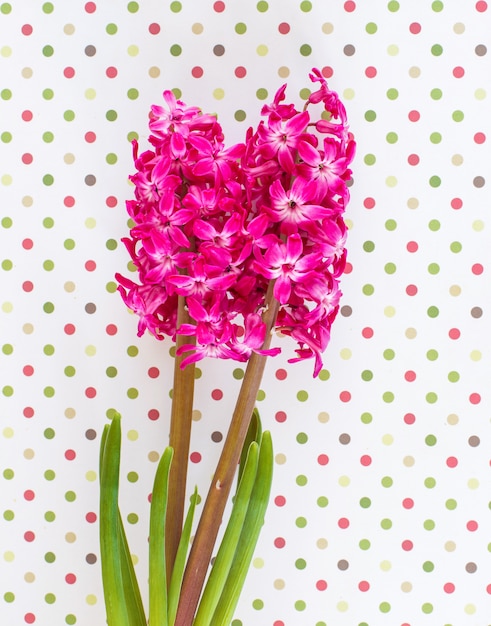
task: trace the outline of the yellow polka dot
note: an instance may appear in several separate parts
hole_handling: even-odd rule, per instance
[[[464,33],[465,29],[465,25],[463,23],[459,22],[455,24],[454,25],[453,29],[456,34],[460,34]]]
[[[149,68],[148,73],[151,78],[157,78],[160,76],[161,72],[160,68],[156,66],[153,66]]]
[[[386,186],[392,188],[396,186],[398,182],[396,177],[392,175],[390,176],[388,176],[385,181]]]
[[[273,587],[278,590],[281,590],[285,588],[285,581],[282,579],[275,579],[273,583]]]
[[[70,407],[69,407],[67,408],[66,408],[64,413],[65,417],[69,419],[73,419],[76,415],[76,410]]]
[[[2,311],[6,313],[11,313],[13,309],[13,307],[12,303],[8,302],[4,302],[3,304],[2,302]]]
[[[2,433],[5,438],[12,438],[14,435],[14,431],[11,427],[7,427],[3,429],[3,433]]]
[[[470,352],[470,357],[472,361],[480,361],[482,357],[482,353],[478,350],[474,350]]]
[[[345,601],[339,601],[336,606],[337,610],[340,612],[344,612],[348,611],[349,607],[348,603]]]
[[[257,557],[253,559],[252,564],[254,568],[259,569],[263,568],[265,563],[263,558],[259,557]]]
[[[324,538],[320,538],[316,541],[316,545],[319,549],[323,550],[327,548],[328,546],[328,540]]]
[[[191,29],[194,34],[200,34],[202,33],[204,29],[203,24],[199,23],[194,23]]]
[[[350,359],[352,355],[352,351],[351,350],[347,348],[343,348],[340,352],[340,355],[343,360],[348,360]]]
[[[6,551],[4,554],[4,560],[7,562],[13,562],[15,559],[15,554],[11,551]]]
[[[405,332],[405,336],[409,339],[413,339],[416,338],[417,334],[417,330],[415,328],[409,327],[411,328],[407,328]]]
[[[75,533],[73,532],[67,532],[65,535],[65,541],[68,543],[75,543],[77,538]]]
[[[29,448],[27,448],[26,450],[25,448],[23,455],[26,460],[31,460],[33,459],[35,455],[35,451],[33,449]]]
[[[392,566],[391,562],[387,560],[383,560],[380,564],[380,569],[385,572],[389,571],[392,567]]]
[[[394,56],[398,55],[399,51],[399,47],[396,44],[392,44],[388,46],[387,51],[387,52],[389,56]]]
[[[30,583],[34,582],[36,578],[34,573],[32,572],[27,572],[24,574],[24,578],[25,582]]]
[[[475,605],[470,603],[464,606],[464,612],[469,615],[472,615],[476,613],[476,609],[477,610]]]
[[[455,297],[460,295],[462,291],[462,290],[461,286],[457,285],[451,285],[449,289],[450,296],[451,295]]]
[[[256,49],[257,54],[260,56],[265,56],[268,54],[268,50],[269,51],[267,46],[263,44],[260,44]]]
[[[90,594],[86,596],[86,603],[89,605],[95,605],[97,602],[97,598],[94,594]]]
[[[133,565],[137,566],[136,565],[138,564],[139,560],[138,556],[134,554],[131,554],[131,558]]]
[[[385,316],[390,318],[395,316],[396,315],[396,311],[395,307],[389,305],[384,308],[384,314]]]
[[[320,412],[318,415],[318,421],[322,423],[326,423],[329,421],[330,417],[329,413],[325,412]]]
[[[74,25],[69,23],[64,26],[63,30],[65,34],[70,35],[74,33],[75,31],[75,27]]]
[[[415,463],[415,461],[414,457],[410,456],[406,456],[403,458],[403,462],[404,466],[409,467],[413,467]]]
[[[347,88],[343,91],[343,95],[346,100],[350,100],[354,99],[355,95],[355,93],[353,89],[351,88]]]
[[[11,175],[9,174],[4,174],[3,176],[2,174],[1,181],[2,185],[7,186],[11,185],[13,181],[13,179]]]
[[[483,88],[479,88],[475,91],[474,95],[477,100],[484,100],[487,96],[486,90],[483,89]]]
[[[92,100],[96,98],[96,93],[95,89],[91,88],[89,88],[85,90],[85,98],[89,100]]]
[[[88,345],[85,349],[85,354],[88,356],[93,356],[95,355],[97,351],[96,347],[92,345]]]
[[[158,452],[156,451],[150,451],[148,454],[148,458],[150,462],[154,463],[159,461],[160,456]]]
[[[33,205],[33,198],[30,196],[24,196],[22,199],[22,205],[25,207],[29,207]]]
[[[455,166],[459,166],[463,164],[464,160],[463,156],[459,154],[456,154],[451,157],[451,163]]]
[[[351,479],[347,476],[343,475],[344,476],[340,476],[338,480],[338,484],[342,487],[348,487],[350,484],[351,483]]]
[[[73,164],[75,161],[75,155],[71,153],[66,153],[63,158],[64,162],[69,165]]]
[[[221,88],[217,88],[213,90],[213,96],[216,100],[220,100],[224,98],[225,94],[224,90]]]
[[[136,57],[139,53],[139,48],[137,45],[131,44],[127,49],[128,55],[132,57]]]
[[[86,480],[90,482],[94,482],[97,478],[97,475],[95,471],[91,470],[90,470],[86,472],[85,476]]]
[[[388,446],[393,444],[394,440],[394,439],[393,435],[389,434],[384,434],[382,437],[382,442],[383,444]]]
[[[27,323],[23,325],[22,329],[25,334],[32,334],[34,331],[34,327],[31,323]]]
[[[475,220],[472,224],[472,226],[473,230],[477,232],[482,232],[480,231],[484,230],[485,225],[483,221],[481,220]]]
[[[405,581],[401,583],[401,589],[404,593],[408,593],[412,591],[413,587],[412,583],[408,581]]]
[[[12,48],[9,46],[2,46],[1,50],[0,48],[0,53],[2,57],[7,58],[11,56],[12,52]]]
[[[285,66],[281,66],[278,70],[278,75],[282,78],[287,78],[290,74],[290,70],[289,68]]]
[[[458,415],[454,414],[449,414],[447,417],[447,423],[450,425],[455,425],[459,423],[459,419]]]
[[[322,25],[322,32],[326,34],[330,34],[333,32],[334,28],[333,24],[328,22],[327,22]]]
[[[195,409],[192,413],[192,419],[193,421],[197,421],[201,420],[202,416],[202,414],[200,410]]]
[[[457,547],[455,542],[451,540],[447,541],[446,541],[444,545],[444,549],[448,552],[452,552],[456,550],[456,546]]]
[[[24,67],[21,71],[21,73],[22,77],[28,79],[32,77],[33,76],[33,72],[32,68],[28,67]]]
[[[95,228],[97,224],[97,223],[95,219],[96,218],[90,217],[86,219],[84,223],[86,227],[86,228],[91,229]]]
[[[349,229],[347,230],[352,230],[354,225],[352,220],[350,218],[346,218],[345,221],[346,227]]]
[[[275,455],[275,460],[276,464],[281,465],[285,464],[287,462],[287,458],[286,455],[282,453],[279,453]]]
[[[138,430],[130,429],[127,434],[127,436],[128,440],[133,441],[134,441],[138,440],[139,436]]]
[[[421,70],[420,68],[416,66],[411,66],[413,67],[409,68],[409,76],[412,78],[418,78],[421,74]]]
[[[69,293],[72,293],[74,290],[75,292],[76,287],[75,283],[71,281],[68,281],[64,283],[64,290]]]
[[[412,197],[408,199],[407,204],[408,208],[413,209],[415,209],[419,207],[419,200],[416,198]]]
[[[470,478],[467,483],[469,489],[474,490],[478,489],[480,485],[480,483],[478,479],[476,478]]]

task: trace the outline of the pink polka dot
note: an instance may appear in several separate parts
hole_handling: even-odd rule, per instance
[[[370,585],[368,581],[367,581],[364,580],[359,582],[358,587],[360,591],[365,592],[369,590],[370,589]]]
[[[412,166],[414,166],[418,165],[420,161],[420,157],[416,154],[410,154],[408,157],[408,164]]]
[[[34,287],[33,283],[30,281],[24,281],[22,284],[22,288],[24,292],[29,293],[33,291]]]
[[[465,73],[465,72],[464,68],[460,66],[456,66],[453,70],[452,72],[454,77],[459,79],[463,77]]]
[[[407,243],[406,248],[410,253],[415,253],[419,248],[419,246],[417,242],[415,241],[411,241]]]
[[[156,367],[150,367],[148,370],[148,375],[149,377],[154,379],[159,377],[160,373],[159,369]]]
[[[275,420],[280,423],[281,423],[285,422],[287,418],[287,414],[283,411],[277,411],[275,415]]]
[[[411,284],[406,287],[406,292],[408,296],[414,296],[418,293],[418,289],[416,285]]]
[[[282,380],[281,381],[286,379],[288,375],[286,370],[282,368],[280,368],[275,372],[275,376],[278,380]]]
[[[67,460],[70,461],[74,460],[76,457],[76,452],[72,449],[67,449],[64,455]]]
[[[344,3],[344,8],[346,12],[351,12],[355,11],[356,7],[356,3],[354,1],[350,0],[349,0]]]
[[[28,36],[32,34],[33,30],[33,29],[32,25],[28,24],[24,24],[21,28],[21,31],[23,35]]]
[[[410,24],[409,29],[412,35],[413,34],[419,34],[421,31],[421,26],[418,22],[414,22]]]
[[[88,512],[85,517],[86,521],[89,523],[95,523],[97,520],[97,516],[95,512]]]
[[[33,624],[36,620],[36,616],[32,613],[26,613],[24,617],[24,621],[28,624]]]
[[[416,419],[415,415],[411,413],[408,413],[404,415],[404,421],[407,425],[411,425],[415,423]]]
[[[343,271],[344,274],[351,274],[353,270],[353,266],[350,262],[346,262],[345,267]]]
[[[287,22],[283,22],[278,25],[278,30],[280,34],[288,34],[290,31],[290,26]]]
[[[215,12],[220,13],[224,11],[225,9],[225,3],[221,1],[216,1],[213,6]]]
[[[34,369],[32,365],[25,365],[23,368],[23,373],[24,375],[29,377],[33,375],[34,373]]]
[[[416,374],[414,371],[410,370],[409,370],[405,372],[404,377],[406,381],[410,382],[414,382],[416,379]]]
[[[344,403],[348,403],[351,399],[351,393],[348,391],[343,391],[339,394],[340,400]]]
[[[24,153],[21,158],[22,163],[28,165],[32,163],[33,162],[33,158],[32,154],[28,153]]]
[[[414,506],[414,500],[411,498],[405,498],[402,503],[403,507],[404,508],[408,510],[413,508]]]
[[[275,623],[274,621],[273,626],[285,626],[285,623],[281,620],[275,620]]]
[[[453,583],[449,582],[448,582],[444,584],[443,589],[445,593],[453,593],[455,590],[455,586]]]
[[[117,334],[118,330],[117,326],[114,324],[110,324],[106,326],[106,333],[111,336],[113,336]]]
[[[150,34],[155,35],[159,34],[161,29],[160,25],[157,23],[151,23],[148,28]]]
[[[483,144],[486,140],[486,136],[484,133],[480,132],[479,132],[474,135],[474,139],[475,143],[479,144]]]
[[[106,199],[106,206],[110,207],[108,208],[113,208],[117,206],[118,202],[117,198],[114,196],[108,196]]]
[[[65,577],[65,580],[67,584],[73,584],[75,583],[77,579],[75,574],[71,573],[67,573]]]
[[[455,468],[458,464],[458,459],[455,457],[451,456],[446,459],[446,465],[450,468]]]
[[[159,411],[156,409],[150,409],[148,412],[148,416],[150,420],[155,421],[159,419],[160,415]]]
[[[377,70],[376,68],[372,66],[368,66],[365,70],[365,74],[367,77],[368,78],[374,78],[377,74]]]
[[[75,204],[75,200],[73,196],[66,196],[64,199],[64,205],[68,208],[70,208],[74,206]]]
[[[94,143],[96,140],[96,133],[92,131],[89,131],[85,133],[84,137],[86,142],[89,143]]]
[[[90,14],[95,12],[96,10],[96,4],[93,2],[87,2],[85,5],[85,11]]]
[[[276,538],[275,538],[273,543],[276,548],[281,549],[285,547],[286,543],[285,539],[282,537],[278,537]]]
[[[201,454],[198,452],[196,451],[191,453],[189,458],[192,463],[196,464],[201,462],[202,458]]]
[[[477,263],[472,266],[472,273],[475,275],[479,275],[483,273],[484,269],[482,265],[478,263]]]
[[[90,272],[94,271],[96,269],[96,265],[95,261],[91,260],[87,260],[89,261],[86,261],[85,265],[84,265],[86,270]]]
[[[34,500],[35,496],[35,492],[32,490],[26,490],[23,495],[24,495],[24,499],[27,501],[31,501]]]
[[[106,76],[111,79],[115,78],[118,74],[118,72],[117,68],[113,66],[109,66],[106,70]]]
[[[72,323],[68,323],[64,326],[64,330],[65,334],[69,335],[73,335],[76,331],[76,327]]]
[[[367,209],[372,209],[375,207],[376,203],[375,199],[371,197],[366,197],[363,202],[364,207]]]
[[[483,1],[485,0],[481,0],[477,2],[476,3],[476,10],[479,12],[484,12],[486,11],[488,7],[487,2]]]
[[[489,594],[491,594],[491,584],[488,584],[486,588],[486,592]]]
[[[374,334],[374,333],[373,329],[369,327],[366,327],[362,329],[362,336],[367,339],[372,338]]]
[[[328,455],[324,454],[322,454],[318,456],[317,461],[319,465],[324,466],[328,464],[329,463],[329,459]]]
[[[74,77],[75,75],[75,69],[72,67],[69,66],[65,68],[64,67],[63,74],[66,77],[64,78],[70,79]]]
[[[33,245],[34,245],[33,240],[29,238],[25,238],[22,242],[22,246],[25,250],[29,250],[32,249]]]
[[[332,77],[334,73],[334,71],[332,67],[330,66],[324,66],[321,70],[321,72],[324,78],[328,79]]]
[[[455,340],[459,339],[461,334],[460,330],[456,328],[453,328],[449,330],[448,334],[450,338],[450,339]]]
[[[96,389],[93,387],[87,387],[85,390],[85,394],[87,398],[92,399],[96,397],[97,393]]]
[[[220,389],[214,389],[213,391],[212,389],[211,396],[213,400],[215,400],[219,401],[220,400],[223,398],[223,391]]]
[[[26,407],[23,409],[23,413],[24,417],[28,418],[32,418],[34,415],[34,409],[31,407]]]
[[[419,111],[415,110],[411,110],[408,114],[408,117],[411,122],[415,122],[419,121],[420,117],[420,115]]]
[[[469,399],[470,403],[474,405],[476,405],[480,403],[481,399],[481,397],[479,393],[473,392],[475,393],[470,394]]]
[[[467,530],[471,532],[475,532],[478,528],[478,522],[474,520],[471,520],[467,522],[466,526]]]
[[[405,551],[410,551],[414,548],[413,543],[411,540],[404,540],[401,545],[402,549]]]
[[[238,78],[243,78],[246,76],[247,72],[246,68],[242,66],[237,66],[234,71],[235,76]]]
[[[463,201],[459,198],[453,198],[451,201],[451,207],[456,210],[457,210],[461,209],[463,205]]]
[[[35,539],[35,535],[33,531],[26,531],[24,534],[24,540],[27,542],[33,542]]]
[[[316,582],[316,589],[320,591],[323,591],[327,589],[328,585],[326,581],[321,579]]]
[[[360,462],[362,466],[367,467],[371,465],[372,461],[372,459],[370,455],[364,455],[360,457]]]
[[[340,518],[338,521],[338,527],[341,529],[346,529],[349,527],[350,523],[349,519],[347,518]]]
[[[283,507],[286,503],[286,499],[283,495],[279,495],[275,497],[274,500],[275,505],[279,507]]]
[[[191,73],[194,78],[200,78],[203,76],[204,72],[203,68],[199,66],[196,66],[192,68]]]
[[[21,114],[21,116],[22,120],[27,122],[32,120],[33,118],[33,113],[29,110],[24,110]]]

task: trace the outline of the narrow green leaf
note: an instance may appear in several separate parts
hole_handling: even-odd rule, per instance
[[[121,417],[119,413],[115,413],[110,426],[103,434],[103,450],[101,454],[100,501],[100,542],[102,577],[108,626],[134,626],[130,623],[126,606],[122,570],[122,559],[120,539],[120,534],[118,526],[119,511],[118,506],[119,478],[121,435]]]
[[[159,462],[154,481],[150,511],[149,552],[149,625],[154,626],[168,626],[167,614],[168,610],[166,562],[165,555],[165,527],[169,480],[169,475],[173,452],[172,447],[167,447],[164,452]]]
[[[245,581],[262,525],[269,500],[273,471],[273,453],[271,436],[268,430],[262,434],[258,465],[254,486],[252,490],[246,517],[242,529],[236,552],[221,596],[211,622],[215,626],[229,626]]]
[[[195,509],[198,498],[197,488],[196,487],[190,500],[190,504],[182,531],[169,587],[168,598],[168,622],[169,626],[174,626],[182,582],[190,540]]]
[[[241,479],[236,495],[230,518],[203,593],[194,622],[192,626],[215,626],[215,621],[212,620],[214,612],[223,590],[229,574],[230,569],[248,510],[249,501],[256,477],[256,473],[258,465],[259,445],[254,441],[250,444]]]
[[[242,448],[237,477],[237,488],[240,483],[250,444],[254,441],[260,444],[262,429],[260,417],[257,408],[254,408],[246,437]]]

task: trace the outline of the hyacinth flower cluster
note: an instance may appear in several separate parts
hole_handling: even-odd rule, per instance
[[[126,204],[132,223],[129,236],[123,239],[138,276],[138,281],[116,274],[124,304],[138,316],[138,336],[147,331],[160,340],[170,336],[176,346],[169,443],[159,462],[152,495],[149,541],[149,622],[156,626],[226,626],[230,624],[264,519],[272,480],[273,456],[270,434],[262,430],[255,403],[267,359],[281,351],[270,344],[274,329],[296,341],[296,354],[290,362],[314,359],[314,376],[318,376],[341,295],[339,283],[346,261],[346,225],[342,217],[349,199],[350,166],[356,146],[348,127],[345,108],[336,93],[330,90],[321,72],[314,68],[309,76],[314,86],[301,111],[285,101],[286,84],[262,110],[263,121],[247,131],[245,141],[228,147],[216,117],[178,100],[170,90],[163,93],[165,105],[150,107],[150,149],[140,153],[136,142],[132,143],[136,173],[130,175],[135,197]],[[196,492],[184,520],[193,401],[195,364],[206,356],[247,363],[223,447],[188,553],[193,516],[197,503]],[[116,414],[101,443],[101,559],[108,626],[143,626],[147,623],[118,507],[118,485],[121,431],[120,416]],[[222,518],[239,467],[233,509],[211,571],[209,567]]]

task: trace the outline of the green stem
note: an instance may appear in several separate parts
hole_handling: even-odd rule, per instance
[[[195,535],[185,571],[175,626],[192,626],[193,620],[212,554],[224,511],[233,482],[237,467],[252,415],[267,359],[266,356],[253,353],[248,363],[227,435],[204,506]],[[271,280],[266,297],[266,308],[263,318],[267,330],[263,349],[268,349],[279,306],[273,295],[274,282]]]
[[[174,376],[169,441],[169,446],[173,449],[174,453],[170,474],[167,510],[166,547],[167,579],[170,581],[172,571],[181,536],[184,513],[188,462],[191,433],[194,391],[195,369],[194,364],[189,364],[184,370],[180,367],[184,357],[175,355]],[[185,297],[179,296],[178,306],[177,329],[184,323],[189,323],[190,319],[185,304]],[[176,351],[184,344],[193,343],[194,338],[177,334],[175,347]]]

